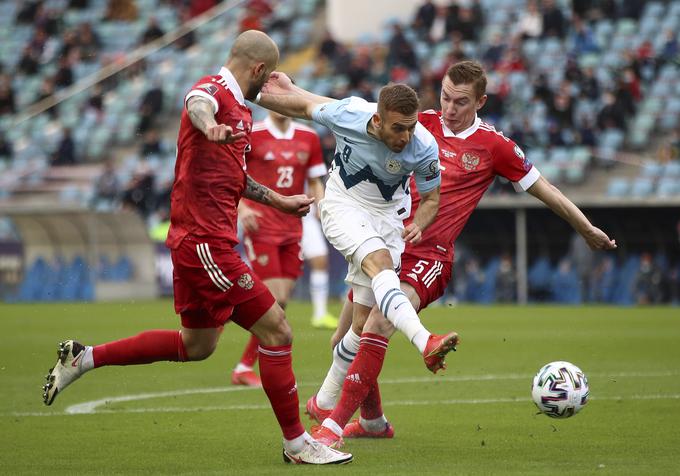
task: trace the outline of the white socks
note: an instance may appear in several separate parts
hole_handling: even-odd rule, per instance
[[[359,348],[360,337],[350,328],[343,338],[336,346],[333,351],[333,362],[321,387],[316,396],[316,401],[318,406],[323,409],[330,409],[334,408],[340,395],[343,383],[350,365],[354,359]]]
[[[90,370],[94,368],[93,351],[93,346],[85,346],[85,351],[80,363],[80,369],[83,373]]]
[[[321,318],[327,314],[327,302],[329,290],[329,275],[327,271],[312,270],[310,274],[310,294],[313,307],[313,318]]]
[[[377,433],[385,431],[385,429],[387,424],[387,420],[383,413],[381,417],[374,419],[368,420],[360,417],[359,421],[361,426],[366,430],[370,432]]]
[[[239,362],[236,367],[235,366],[234,372],[242,372],[251,371],[254,369],[253,368],[244,364],[240,362]]]
[[[285,449],[289,452],[295,454],[301,452],[304,448],[304,444],[305,440],[309,441],[313,440],[310,434],[305,431],[304,433],[297,437],[291,440],[287,440],[284,438],[283,444]]]
[[[430,334],[422,324],[415,310],[405,294],[401,291],[399,277],[393,270],[384,270],[379,273],[372,279],[371,286],[373,290],[378,307],[384,316],[400,331],[405,334],[411,343],[415,345],[422,355]]]

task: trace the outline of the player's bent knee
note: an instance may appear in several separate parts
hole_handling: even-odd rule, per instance
[[[250,330],[258,339],[262,345],[269,346],[274,346],[291,345],[293,336],[291,328],[285,318],[285,314],[279,305],[275,304],[252,326]]]
[[[220,330],[215,328],[195,329],[182,328],[182,342],[186,355],[188,361],[198,361],[206,359],[213,353],[217,346],[219,340]]]

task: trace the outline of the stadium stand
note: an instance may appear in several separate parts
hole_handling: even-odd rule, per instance
[[[465,58],[481,59],[489,73],[489,97],[483,117],[515,140],[550,181],[578,187],[593,181],[594,171],[607,171],[608,177],[597,187],[602,198],[680,198],[680,1],[574,3],[566,1],[488,0],[453,2],[443,8],[423,0],[410,23],[389,22],[351,45],[335,41],[316,21],[324,6],[321,0],[250,0],[243,2],[160,0],[37,0],[26,2],[4,2],[0,25],[0,204],[57,202],[102,211],[135,209],[153,229],[167,214],[174,161],[173,135],[185,90],[195,71],[211,70],[224,61],[224,45],[242,29],[264,28],[281,47],[285,59],[299,53],[308,54],[294,72],[297,83],[318,93],[339,97],[356,94],[372,101],[386,81],[405,81],[419,89],[424,108],[436,107],[439,82],[448,63]],[[75,260],[69,264],[33,261],[24,278],[61,273],[70,280],[91,280],[77,273]],[[482,287],[465,298],[479,302],[493,302],[499,256],[487,258]],[[127,263],[100,263],[96,279],[124,280],[135,274],[127,256]],[[542,258],[528,276],[533,293],[551,293],[539,277],[568,265],[552,265]],[[582,293],[581,298],[623,303],[623,283],[603,291]],[[636,163],[636,173],[619,175],[620,162]],[[23,283],[20,296],[36,296],[30,284]],[[502,195],[508,188],[499,182],[490,191]],[[326,131],[322,131],[325,151],[332,150]],[[551,295],[562,303],[577,298]],[[66,290],[63,297],[76,297],[75,290]],[[634,266],[628,262],[618,265],[627,271]],[[552,257],[554,263],[565,263],[563,257]]]

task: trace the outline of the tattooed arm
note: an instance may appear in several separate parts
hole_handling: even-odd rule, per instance
[[[218,124],[215,119],[215,110],[213,104],[206,98],[199,96],[192,96],[187,102],[186,106],[188,115],[193,125],[204,134],[209,141],[221,143],[231,143],[245,136],[245,132],[241,132],[234,134],[232,128],[224,124]]]
[[[268,205],[287,213],[299,216],[304,216],[309,212],[310,206],[314,201],[314,198],[309,198],[305,195],[284,196],[258,183],[249,176],[247,176],[247,181],[243,196],[254,201]]]

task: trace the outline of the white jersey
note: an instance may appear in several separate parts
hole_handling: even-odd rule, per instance
[[[315,108],[312,115],[313,120],[329,128],[334,134],[336,141],[336,151],[326,187],[326,199],[348,199],[366,208],[384,212],[390,212],[402,207],[404,202],[408,198],[409,176],[413,174],[419,193],[427,193],[440,185],[440,175],[437,143],[431,133],[418,123],[413,137],[400,153],[393,152],[382,142],[370,136],[367,131],[367,124],[377,110],[377,104],[368,102],[358,97],[352,97],[320,105]]]

